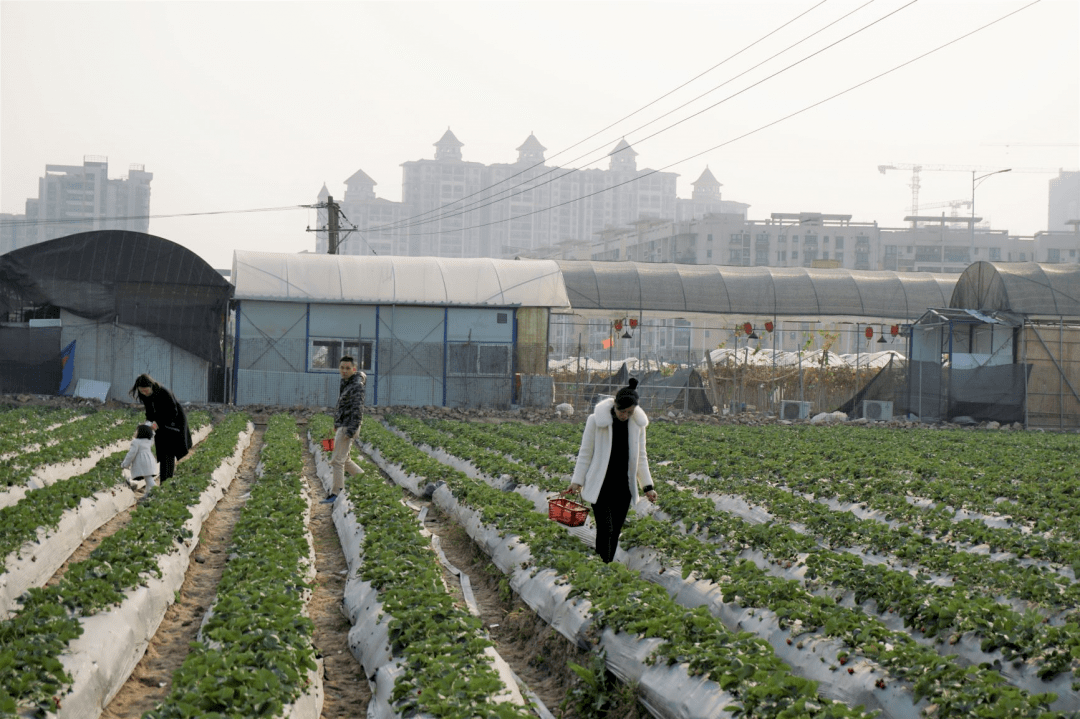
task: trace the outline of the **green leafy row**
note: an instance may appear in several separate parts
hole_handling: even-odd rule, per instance
[[[40,406],[0,409],[0,456],[21,450],[28,444],[45,441],[35,435],[50,427],[68,422],[74,419],[87,417],[90,408],[77,409],[69,408],[51,408]]]
[[[52,586],[30,589],[22,598],[22,610],[0,624],[0,714],[7,716],[26,708],[42,713],[54,710],[72,681],[58,658],[69,642],[83,633],[79,620],[121,603],[129,591],[145,583],[149,577],[160,576],[159,558],[176,550],[176,542],[189,538],[191,532],[183,526],[192,517],[190,510],[210,484],[212,472],[234,453],[238,437],[249,421],[247,416],[238,412],[224,419],[185,461],[177,466],[176,475],[155,492],[154,499],[134,511],[128,524],[104,540],[84,561],[71,565],[61,581]]]
[[[219,586],[211,614],[180,669],[174,675],[172,689],[162,704],[144,716],[148,719],[184,719],[217,715],[243,717],[280,716],[284,706],[296,700],[308,686],[307,672],[316,669],[312,644],[313,623],[304,613],[306,592],[305,565],[310,553],[306,532],[302,448],[292,417],[277,414],[269,419],[262,450],[263,474],[252,487],[249,498],[233,532],[234,543]]]
[[[718,511],[712,501],[676,490],[676,483],[691,484],[703,491],[732,491],[728,485],[717,488],[715,479],[692,480],[684,458],[664,445],[669,441],[662,435],[650,443],[654,458],[667,458],[653,465],[654,478],[665,483],[659,506],[676,520],[720,539],[733,555],[749,547],[763,552],[770,561],[789,566],[804,560],[808,587],[854,592],[858,604],[873,599],[880,610],[901,615],[907,625],[930,637],[953,641],[964,631],[978,632],[986,652],[1001,649],[1008,660],[1030,660],[1038,663],[1041,676],[1049,677],[1063,671],[1080,672],[1080,612],[1076,612],[1076,585],[1049,571],[1011,566],[941,545],[906,529],[892,530],[882,523],[858,520],[850,513],[833,512],[821,505],[766,486],[744,487],[746,495],[782,518],[803,523],[811,534],[800,533],[778,522],[758,526]],[[879,552],[891,552],[898,558],[949,573],[956,582],[952,587],[932,586],[927,575],[915,576],[883,564],[867,564],[854,554],[828,550],[828,545],[843,547],[863,542]],[[1057,600],[1056,606],[1072,612],[1053,625],[1038,611],[1018,612],[976,588],[1011,591],[1014,595]],[[818,626],[823,623],[806,619],[808,626]],[[790,510],[797,503],[803,512]],[[731,570],[718,570],[721,577]]]
[[[702,491],[737,495],[771,513],[776,519],[803,525],[816,540],[829,547],[865,547],[874,553],[885,554],[904,562],[915,564],[924,572],[934,572],[951,577],[956,584],[1061,609],[1075,607],[1080,601],[1080,585],[1041,565],[1024,566],[1016,559],[995,559],[955,547],[949,541],[951,534],[935,535],[905,524],[893,527],[879,521],[858,519],[853,513],[836,511],[821,503],[765,482],[719,476],[719,471],[701,450],[702,444],[688,441],[674,442],[670,433],[656,432],[650,445],[655,477],[695,487]],[[941,531],[960,532],[957,524],[946,520]],[[870,486],[864,496],[871,498],[879,492]],[[705,476],[701,470],[710,470],[714,476]]]
[[[1058,608],[1075,607],[1080,599],[1080,585],[1041,566],[1024,566],[1017,560],[1001,561],[953,547],[949,542],[966,531],[967,539],[977,543],[992,535],[999,543],[995,550],[1009,549],[1023,556],[1042,555],[1057,560],[1080,554],[1080,544],[1054,542],[1012,530],[1013,541],[1003,547],[1005,530],[992,529],[977,521],[956,522],[940,518],[934,529],[947,535],[926,534],[929,511],[920,510],[901,499],[903,506],[920,517],[920,527],[902,526],[894,529],[879,521],[859,519],[849,512],[839,512],[817,502],[760,480],[714,476],[722,472],[713,456],[713,443],[702,442],[701,432],[695,426],[660,426],[652,434],[650,445],[654,476],[704,490],[737,495],[766,508],[779,519],[803,524],[817,540],[829,547],[865,546],[874,552],[892,555],[901,561],[916,562],[926,571],[952,576],[957,583]],[[488,426],[443,421],[434,425],[486,446],[499,441]],[[547,466],[565,474],[572,463],[562,453],[553,461],[535,460],[535,449],[529,445],[519,451],[511,445],[500,444],[500,451],[535,466]],[[882,494],[871,484],[864,496],[880,503]],[[533,437],[543,439],[548,427],[530,427]],[[1050,547],[1057,544],[1067,547],[1051,554]],[[792,551],[812,551],[812,544]],[[695,477],[706,474],[715,475],[707,479]]]
[[[548,477],[570,476],[573,472],[578,447],[568,441],[560,439],[547,431],[537,432],[535,427],[517,423],[488,424],[447,420],[428,421],[429,426],[447,434],[469,440],[473,444],[486,448],[537,471],[544,476],[545,484]],[[546,425],[543,429],[547,430],[557,425]]]
[[[567,482],[554,478],[535,465],[525,462],[513,462],[507,458],[506,453],[513,443],[507,440],[501,449],[491,450],[479,447],[467,438],[442,431],[442,427],[454,427],[457,423],[443,423],[419,420],[403,415],[393,415],[388,420],[391,425],[407,433],[416,441],[432,447],[442,449],[452,455],[467,459],[482,473],[494,477],[509,475],[518,483],[537,486],[547,491],[558,491],[566,488]]]
[[[427,540],[420,533],[414,513],[401,504],[401,490],[372,472],[345,480],[355,519],[365,530],[359,576],[378,590],[383,611],[392,618],[390,633],[394,655],[402,657],[407,669],[396,682],[393,694],[396,710],[406,716],[416,713],[447,719],[483,716],[521,718],[534,716],[523,708],[504,702],[493,702],[491,698],[505,689],[484,650],[492,644],[483,635],[481,621],[453,603],[442,582],[441,570]],[[313,438],[327,438],[333,434],[332,421],[326,416],[310,419],[308,427]],[[377,422],[366,422],[361,429],[360,440],[367,441],[382,428]],[[444,479],[450,475],[439,472],[426,475],[429,479]]]
[[[677,604],[663,589],[644,580],[617,563],[605,564],[561,528],[534,511],[533,504],[516,493],[502,492],[454,470],[441,473],[457,500],[479,512],[483,522],[515,536],[528,545],[536,568],[553,568],[573,589],[573,594],[589,600],[596,631],[605,626],[634,635],[664,639],[650,660],[687,664],[691,673],[711,679],[735,697],[740,704],[729,708],[739,717],[846,717],[867,716],[861,707],[853,709],[818,696],[816,683],[794,675],[766,642],[747,632],[732,633],[704,607],[688,609]],[[375,446],[386,460],[401,466],[404,471],[427,476],[433,459],[377,423],[367,423],[362,432],[363,439]]]
[[[0,462],[0,489],[24,484],[40,466],[63,463],[90,456],[95,451],[124,439],[133,439],[140,415],[128,410],[102,410],[83,420],[64,425],[49,432],[49,438],[58,440],[57,444],[41,447],[34,451],[13,456]]]
[[[1074,435],[1045,433],[1003,433],[980,436],[968,430],[900,430],[866,427],[769,426],[765,427],[654,424],[650,439],[666,433],[683,439],[687,446],[708,447],[708,457],[715,469],[707,474],[759,482],[763,480],[779,482],[792,489],[843,501],[864,502],[893,514],[903,511],[910,522],[925,514],[928,521],[954,519],[949,507],[1008,517],[1038,533],[1047,532],[1068,542],[1080,541],[1080,445]],[[940,515],[907,506],[909,497],[933,500],[941,511]]]
[[[11,553],[38,539],[41,530],[45,530],[46,535],[57,527],[64,513],[79,506],[81,502],[99,492],[107,490],[120,483],[122,479],[120,463],[124,455],[122,451],[107,456],[88,472],[28,493],[18,503],[0,509],[0,574],[7,572],[6,561]],[[190,417],[190,423],[195,429],[210,423],[210,415],[205,412],[194,412]]]
[[[760,473],[751,476],[740,470],[732,471],[722,449],[706,456],[699,450],[703,446],[713,447],[725,440],[717,434],[719,427],[660,427],[653,435],[682,454],[684,471],[717,477],[733,488],[748,486],[752,491],[765,485],[790,493],[806,494],[817,499],[833,499],[843,503],[856,503],[881,512],[890,519],[901,521],[921,533],[944,541],[972,545],[986,544],[995,552],[1013,552],[1019,557],[1028,557],[1072,566],[1080,577],[1080,546],[1074,537],[1055,533],[1046,529],[1030,531],[1030,526],[993,527],[974,519],[956,520],[955,515],[956,500],[973,495],[983,495],[1003,489],[989,484],[984,487],[977,478],[972,486],[949,478],[926,479],[903,473],[899,477],[886,471],[882,477],[866,470],[847,476],[830,475],[826,478],[793,472],[781,477],[770,468],[771,458],[762,458]],[[1068,491],[1069,475],[1043,478],[1039,486],[1051,495],[1065,486],[1066,491],[1080,492],[1080,485]],[[983,502],[979,511],[997,515],[1010,505],[1009,501]],[[916,506],[910,499],[924,496],[929,491],[940,504],[929,508]],[[829,452],[829,435],[823,435],[818,452]],[[881,430],[862,428],[844,428],[849,431],[876,434]],[[1015,462],[1026,463],[1030,457],[1018,451]],[[946,432],[943,441],[951,442]]]
[[[783,526],[750,524],[718,512],[712,501],[668,486],[660,494],[661,508],[697,531],[714,538],[710,542],[672,530],[670,523],[644,519],[629,522],[621,540],[625,547],[641,546],[657,550],[670,562],[681,567],[685,578],[691,571],[722,586],[724,602],[774,611],[783,627],[840,639],[853,654],[871,658],[895,677],[911,682],[917,698],[927,696],[949,716],[962,716],[981,704],[1008,708],[985,716],[1039,717],[1056,697],[1048,695],[1033,696],[1006,683],[999,673],[976,667],[963,668],[930,647],[921,646],[904,632],[890,630],[880,621],[858,610],[839,606],[834,598],[812,594],[801,582],[774,577],[739,555],[746,548],[762,549],[771,560],[790,566],[797,553],[809,552],[810,578],[825,579],[824,584],[855,590],[857,603],[876,598],[882,607],[905,612],[905,620],[923,623],[922,631],[935,637],[943,625],[969,621],[981,611],[983,620],[956,630],[979,628],[999,642],[985,649],[1002,648],[1009,659],[1020,657],[1038,662],[1041,676],[1051,676],[1070,667],[1070,647],[1075,641],[1069,626],[1047,628],[1041,615],[1021,616],[989,599],[968,598],[966,592],[937,588],[926,589],[910,575],[880,566],[865,566],[857,557],[819,550],[809,538]]]

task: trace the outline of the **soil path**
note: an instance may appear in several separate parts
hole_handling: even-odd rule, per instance
[[[351,625],[343,613],[342,601],[348,572],[346,560],[332,519],[331,506],[319,503],[326,495],[316,474],[315,462],[311,453],[305,449],[304,472],[312,507],[309,522],[316,554],[316,576],[313,594],[308,606],[310,615],[315,627],[314,646],[323,659],[325,696],[322,719],[352,719],[366,716],[371,696],[369,686],[362,667],[349,650],[348,635]],[[373,464],[366,464],[367,471],[372,471]],[[302,437],[307,428],[300,426]]]
[[[579,680],[569,667],[571,662],[584,666],[589,665],[589,653],[570,642],[535,614],[509,587],[508,579],[475,544],[462,527],[442,513],[432,504],[415,499],[406,492],[405,499],[416,506],[429,506],[425,527],[439,538],[441,547],[449,562],[469,577],[472,590],[484,626],[497,651],[527,686],[537,695],[552,714],[565,719],[574,719],[578,716],[571,709],[559,710],[571,684]],[[461,607],[465,607],[458,577],[444,569],[445,582]]]
[[[130,521],[131,513],[135,508],[134,506],[119,513],[89,535],[47,582],[45,586],[52,586],[59,582],[65,574],[69,567],[88,558],[91,553],[108,537],[122,529]],[[181,459],[178,464],[183,463],[190,455]],[[195,445],[193,449],[197,451],[199,445]],[[142,493],[137,491],[137,495],[141,497]]]
[[[195,639],[203,617],[214,599],[227,559],[232,541],[232,532],[246,501],[249,488],[254,481],[265,425],[256,425],[254,434],[230,487],[204,523],[200,533],[199,542],[191,556],[192,560],[179,593],[179,600],[171,605],[144,655],[129,678],[101,715],[102,719],[126,719],[139,717],[156,706],[170,692],[172,675],[181,666],[189,651],[189,646]]]

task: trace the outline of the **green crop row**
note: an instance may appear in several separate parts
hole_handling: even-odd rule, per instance
[[[130,590],[145,583],[149,577],[160,575],[159,558],[176,550],[176,542],[186,540],[191,533],[183,526],[192,516],[188,507],[195,504],[211,482],[211,473],[236,450],[238,436],[249,421],[245,414],[230,414],[178,468],[174,477],[155,492],[154,500],[136,509],[125,527],[103,540],[87,559],[71,565],[61,581],[49,587],[30,589],[23,597],[23,607],[14,616],[0,623],[0,715],[14,715],[17,710],[28,709],[43,713],[56,710],[72,680],[58,658],[69,642],[83,634],[79,620],[120,604]]]
[[[657,550],[687,575],[692,572],[721,586],[725,602],[775,611],[783,628],[798,627],[800,632],[813,632],[842,640],[853,654],[871,658],[894,676],[912,683],[917,698],[926,696],[943,710],[945,716],[959,716],[982,704],[1009,707],[1008,711],[987,716],[1038,717],[1055,698],[1051,695],[1032,696],[1006,684],[999,673],[975,667],[963,668],[929,648],[919,645],[907,633],[890,630],[881,622],[860,611],[838,606],[833,598],[811,594],[800,582],[773,577],[739,555],[748,546],[765,552],[772,561],[789,565],[797,553],[809,552],[810,576],[855,592],[857,602],[875,598],[883,610],[900,611],[907,621],[933,637],[949,626],[956,631],[977,628],[989,634],[987,652],[1000,647],[1010,660],[1019,657],[1037,662],[1041,676],[1051,676],[1070,667],[1070,647],[1078,644],[1076,626],[1045,627],[1041,615],[1022,616],[986,598],[970,597],[966,591],[922,587],[911,575],[881,566],[865,566],[857,557],[819,550],[808,537],[774,525],[752,525],[719,512],[711,501],[668,486],[660,493],[661,508],[686,525],[715,539],[709,542],[672,530],[670,523],[646,519],[630,521],[621,540],[625,547],[641,546]]]
[[[918,520],[918,528],[906,526],[891,528],[883,522],[859,519],[849,512],[840,512],[766,481],[744,477],[702,476],[719,474],[713,443],[703,441],[700,428],[691,426],[663,427],[652,433],[650,449],[654,477],[709,491],[733,494],[763,507],[783,521],[802,523],[817,540],[829,547],[867,546],[872,552],[888,554],[902,561],[915,562],[924,570],[950,576],[958,583],[1056,608],[1075,607],[1080,599],[1080,586],[1061,575],[1038,566],[1024,566],[1017,560],[1001,561],[953,547],[950,542],[961,536],[971,542],[996,540],[995,551],[1010,550],[1022,556],[1042,557],[1052,562],[1080,557],[1080,544],[1053,541],[1012,530],[993,529],[976,521],[955,522],[940,516],[933,529],[940,534],[925,533],[929,520],[936,512],[919,509],[900,498],[900,503]],[[501,441],[485,426],[443,421],[435,425],[446,431],[459,433],[485,445]],[[561,454],[557,457],[564,462],[536,460],[532,446],[520,451],[509,445],[500,445],[500,451],[521,461],[553,467],[564,474],[572,463]],[[885,493],[870,480],[863,480],[864,494],[851,496],[850,501],[881,502]],[[535,441],[543,441],[549,426],[530,428]],[[796,551],[810,551],[802,546]]]
[[[133,439],[140,415],[128,410],[104,410],[95,413],[86,419],[59,427],[49,432],[48,438],[58,440],[57,444],[41,447],[34,451],[13,456],[0,462],[0,489],[24,484],[40,466],[60,463],[88,457],[95,451],[124,439]]]
[[[48,438],[40,438],[35,435],[52,426],[65,423],[77,418],[85,418],[89,413],[90,409],[52,408],[37,406],[0,410],[0,455],[22,450],[28,444],[42,442]]]
[[[389,632],[392,653],[401,658],[405,671],[397,678],[392,695],[395,710],[405,716],[418,714],[446,719],[466,719],[477,716],[522,719],[533,715],[524,707],[492,699],[506,689],[485,651],[492,643],[484,636],[480,620],[454,604],[453,598],[446,592],[440,568],[428,540],[421,535],[414,513],[401,504],[401,490],[372,472],[347,479],[347,489],[357,523],[364,528],[362,559],[358,575],[377,589],[383,612],[391,617]],[[366,422],[361,435],[366,439],[377,422]]]
[[[280,716],[284,706],[296,700],[308,686],[308,672],[316,668],[312,644],[313,624],[304,613],[306,594],[305,566],[310,554],[306,531],[302,449],[292,417],[277,414],[269,419],[261,455],[263,474],[250,490],[250,497],[234,529],[230,557],[219,584],[211,615],[174,678],[170,694],[145,719],[184,719],[217,715],[243,717]]]
[[[651,436],[672,435],[709,458],[713,468],[704,474],[754,481],[775,481],[797,491],[854,502],[862,501],[888,512],[907,511],[901,505],[908,497],[930,499],[943,510],[943,519],[953,519],[948,507],[1008,517],[1038,533],[1048,532],[1068,542],[1080,541],[1080,445],[1074,435],[1043,433],[1009,433],[979,434],[962,430],[896,431],[879,428],[836,426],[757,427],[692,425],[673,426],[656,423]],[[938,516],[919,509],[930,521]]]
[[[0,574],[7,571],[5,563],[8,556],[28,543],[37,540],[40,530],[51,531],[57,527],[64,513],[79,506],[81,502],[99,492],[109,489],[122,481],[121,462],[124,453],[120,451],[107,456],[88,472],[28,493],[18,503],[0,509]],[[205,411],[191,414],[190,422],[195,429],[210,423],[210,417]]]
[[[887,554],[899,560],[916,564],[924,572],[935,572],[952,577],[955,583],[1060,609],[1075,607],[1080,599],[1080,586],[1060,574],[1036,565],[1024,566],[1016,559],[1000,560],[956,548],[950,542],[966,525],[944,519],[934,534],[928,531],[924,520],[921,528],[903,524],[893,528],[877,520],[861,520],[850,512],[836,511],[825,505],[764,481],[721,476],[702,447],[711,447],[686,437],[658,431],[650,444],[655,477],[695,487],[703,491],[735,495],[765,509],[779,520],[802,524],[810,534],[827,547],[863,546],[876,553]],[[868,480],[864,482],[864,494],[853,497],[853,501],[873,503],[884,491]],[[904,501],[905,506],[924,517],[933,512],[917,509]],[[1030,536],[1023,541],[1028,549],[1041,541]],[[1022,555],[1036,553],[1011,545]],[[989,532],[995,531],[980,523],[968,522],[967,526],[976,524]]]
[[[740,702],[729,709],[738,717],[845,717],[868,716],[861,708],[851,708],[818,696],[816,683],[794,675],[784,663],[778,659],[768,643],[746,632],[732,633],[703,607],[688,609],[677,604],[663,589],[646,581],[617,563],[604,564],[560,527],[534,511],[533,504],[516,493],[502,492],[456,471],[445,472],[431,466],[444,466],[375,422],[364,425],[363,438],[379,449],[381,455],[407,472],[431,478],[433,468],[447,483],[457,500],[481,513],[482,521],[516,537],[528,545],[536,568],[551,568],[573,587],[572,594],[588,599],[596,631],[604,627],[644,637],[660,637],[665,641],[654,652],[650,661],[687,663],[690,673],[713,680]]]
[[[482,473],[495,477],[505,474],[510,475],[517,483],[537,486],[547,491],[558,491],[566,488],[567,482],[552,478],[539,467],[528,462],[514,462],[507,459],[506,453],[515,446],[511,440],[492,441],[493,449],[479,447],[464,436],[459,436],[442,431],[441,427],[452,428],[455,423],[440,423],[419,420],[402,415],[393,415],[388,420],[391,425],[407,433],[416,441],[468,460]],[[464,430],[459,425],[456,429]]]
[[[803,523],[812,534],[803,534],[781,524],[755,525],[718,511],[712,501],[675,490],[676,483],[690,484],[702,491],[733,491],[732,487],[714,480],[694,480],[687,469],[685,445],[673,450],[664,434],[650,443],[653,456],[666,459],[653,465],[653,475],[659,481],[667,480],[660,495],[660,507],[677,521],[721,539],[735,554],[747,547],[762,551],[773,563],[790,565],[804,554],[809,587],[853,591],[859,603],[873,598],[881,611],[896,612],[914,629],[945,642],[966,631],[978,631],[986,651],[1001,649],[1008,659],[1038,661],[1043,677],[1066,671],[1080,672],[1080,613],[1075,612],[1078,585],[1067,582],[1062,576],[1033,567],[1021,568],[937,544],[906,529],[892,530],[880,522],[858,520],[850,513],[832,511],[817,503],[796,497],[765,485],[741,484],[745,496],[786,520]],[[882,564],[869,565],[850,553],[829,551],[828,546],[846,547],[860,542],[899,558],[929,566],[953,576],[955,587],[931,586],[926,575],[915,576]],[[1055,599],[1058,610],[1073,611],[1054,626],[1039,612],[1019,613],[987,596],[986,588],[1030,598]],[[797,504],[804,511],[790,509]]]

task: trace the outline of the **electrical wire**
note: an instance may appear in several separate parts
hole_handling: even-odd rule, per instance
[[[461,231],[480,228],[528,217],[592,197],[638,181],[746,138],[842,96],[925,58],[1034,6],[1043,0],[1034,0],[1028,4],[1009,12],[1002,16],[874,76],[762,126],[726,141],[666,165],[656,170],[650,170],[634,178],[570,200],[526,213],[501,220],[460,228]],[[413,236],[442,233],[415,233]]]
[[[541,162],[500,181],[486,188],[483,188],[469,195],[431,210],[426,211],[400,221],[378,226],[368,230],[402,229],[421,225],[447,218],[459,216],[467,211],[473,211],[502,201],[511,199],[523,193],[546,185],[576,172],[581,171],[582,167],[574,168],[570,168],[564,173],[546,181],[531,185],[518,192],[501,197],[497,196],[493,197],[486,197],[481,200],[463,206],[453,213],[445,213],[433,218],[419,222],[410,222],[414,219],[420,218],[427,214],[451,207],[456,204],[495,187],[500,184],[508,181],[544,164],[545,163]],[[624,140],[627,134],[631,134],[640,130],[680,110],[729,84],[735,80],[749,73],[790,50],[805,42],[862,9],[876,1],[877,0],[868,0],[865,3],[815,31],[765,59],[713,88],[653,119],[637,127],[623,135]],[[715,107],[772,78],[810,58],[859,33],[893,14],[909,6],[919,0],[912,0],[908,4],[891,13],[843,38],[832,44],[773,74],[739,92],[727,97],[727,98],[662,129],[658,132],[641,139],[642,140],[635,140],[635,144],[639,145],[643,142],[653,137],[677,126],[682,123]],[[553,167],[546,172],[505,189],[499,191],[498,195],[509,192],[524,185],[529,182],[534,182],[538,179],[565,168]],[[610,140],[603,144],[576,157],[570,160],[571,164],[593,153],[604,150],[610,143]],[[589,160],[584,163],[583,168],[600,159],[614,153],[607,153]],[[566,149],[570,149],[599,134],[598,132]],[[618,122],[629,118],[639,111],[635,111]],[[761,40],[759,40],[743,49],[748,49]],[[697,79],[706,73],[702,73],[693,79]],[[619,123],[615,123],[604,130],[608,129]],[[679,86],[684,88],[689,82]],[[485,204],[477,204],[486,200]],[[733,54],[728,60],[736,56]],[[710,69],[715,69],[719,64]],[[558,155],[567,150],[562,150]],[[795,20],[785,24],[789,24]],[[672,93],[668,93],[665,97]]]
[[[41,220],[20,220],[4,222],[0,222],[0,226],[25,226],[59,224],[79,224],[99,222],[114,222],[134,220],[143,220],[198,216],[285,211],[308,208],[308,205],[292,205],[278,207],[231,210],[169,214],[107,217],[62,218]]]
[[[742,48],[718,63],[627,115],[564,149],[557,152],[545,160],[525,168],[493,184],[475,191],[470,194],[435,208],[427,210],[400,221],[407,222],[447,208],[494,188],[539,167],[546,166],[546,162],[563,154],[616,126],[682,89],[767,39],[789,25],[795,22],[827,2],[828,0],[821,1]],[[570,160],[574,162],[585,155]],[[525,183],[519,183],[515,188]],[[399,223],[389,223],[394,226]],[[562,168],[553,168],[553,171]]]
[[[920,0],[911,0],[898,8],[831,43],[796,61],[773,73],[726,97],[721,100],[665,127],[647,136],[636,141],[638,145],[680,125],[736,97],[748,91],[817,56],[831,49],[878,24],[898,13],[910,7]],[[375,231],[389,229],[405,229],[418,226],[445,219],[462,216],[467,212],[471,212],[491,205],[508,198],[500,198],[478,206],[448,214],[432,219],[409,224],[394,224],[384,225],[368,228],[371,231]],[[652,171],[635,179],[613,185],[612,187],[571,200],[566,203],[562,203],[552,207],[558,207],[580,199],[593,196],[600,193],[652,175],[667,168],[661,168],[661,170]],[[570,174],[580,171],[578,168],[572,168],[562,175],[531,186],[522,192],[542,187]],[[777,54],[778,55],[795,46],[812,36],[812,35],[799,41]],[[844,16],[845,17],[873,2],[875,0],[868,0],[868,2]],[[410,236],[421,236],[427,234],[443,234],[441,233],[411,233]],[[484,227],[494,223],[488,223],[461,229],[472,229],[475,227]],[[509,218],[506,220],[499,220],[498,222],[508,221],[516,218]],[[840,21],[843,17],[830,24],[830,25]],[[516,217],[525,217],[530,215],[522,215]],[[755,67],[755,68],[768,61],[767,60]],[[642,126],[643,128],[652,122]],[[695,98],[692,102],[700,98]]]

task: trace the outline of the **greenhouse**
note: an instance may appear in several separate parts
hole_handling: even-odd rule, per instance
[[[236,404],[333,405],[337,398],[339,357],[353,355],[368,377],[366,399],[369,405],[423,405],[508,408],[512,404],[551,405],[551,381],[545,367],[549,311],[570,308],[557,264],[553,262],[522,262],[510,260],[293,254],[234,252],[235,324],[232,399]]]
[[[127,392],[138,374],[148,373],[173,391],[181,401],[222,401],[224,397],[224,335],[228,302],[233,289],[229,282],[195,253],[164,238],[132,231],[106,230],[80,233],[39,243],[0,255],[0,314],[6,322],[0,329],[0,392],[75,393],[81,381],[97,397],[128,401]]]
[[[904,402],[911,412],[926,420],[965,418],[1020,423],[1027,427],[1070,428],[1080,427],[1080,265],[1052,265],[1033,263],[999,263],[975,262],[960,277],[947,308],[930,308],[912,328],[908,382]]]

